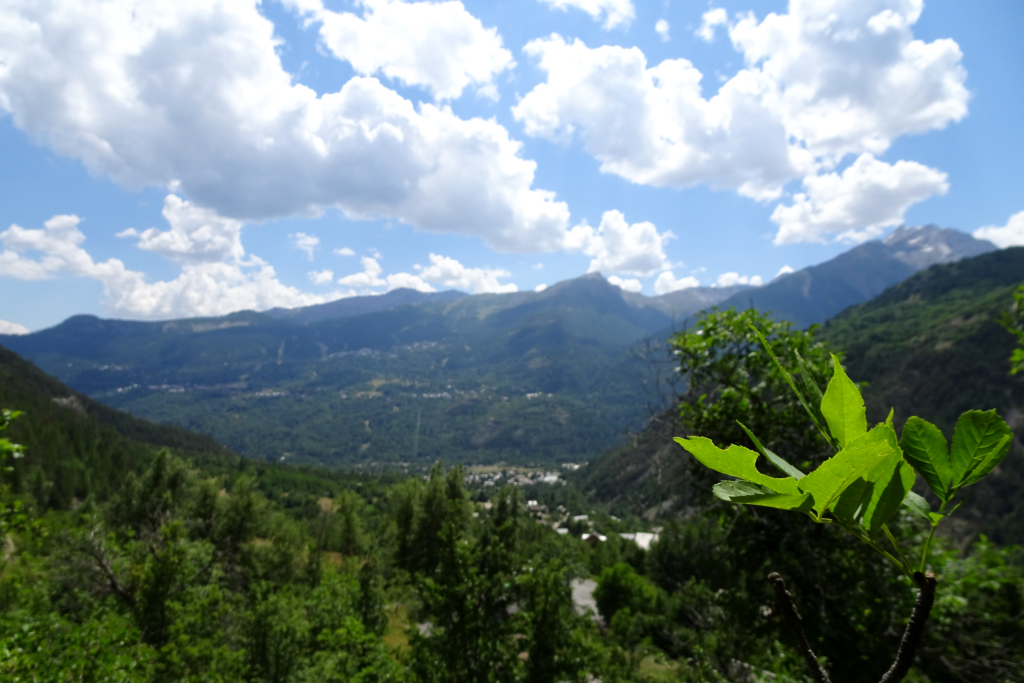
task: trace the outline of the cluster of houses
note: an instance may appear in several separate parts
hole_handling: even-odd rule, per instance
[[[571,533],[571,528],[579,529],[584,528],[580,535],[583,541],[593,545],[607,541],[607,536],[599,533],[594,529],[594,523],[587,514],[572,515],[562,504],[550,511],[549,506],[542,504],[535,500],[528,500],[525,507],[528,514],[538,523],[553,528],[558,535],[567,535]],[[654,527],[651,532],[627,532],[619,533],[620,538],[632,541],[643,550],[648,551],[654,543],[658,541],[662,527]],[[488,511],[492,509],[493,505],[489,500],[478,504],[483,510]],[[614,516],[613,520],[618,521]]]
[[[498,487],[506,485],[525,486],[532,484],[565,484],[559,473],[555,471],[535,471],[527,472],[505,471],[468,473],[465,478],[466,485],[481,485],[485,487]]]

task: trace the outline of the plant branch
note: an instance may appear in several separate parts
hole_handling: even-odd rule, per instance
[[[134,607],[136,603],[135,596],[128,590],[122,587],[113,569],[107,559],[105,550],[102,542],[96,538],[96,530],[94,529],[89,535],[89,542],[85,547],[86,552],[92,557],[96,564],[96,567],[101,570],[107,579],[111,590],[123,600],[130,607]]]
[[[911,569],[911,565],[903,554],[887,524],[882,524],[882,529],[890,542],[904,568],[904,573],[907,573]]]
[[[797,641],[798,646],[810,670],[812,676],[817,683],[831,683],[829,676],[819,663],[808,642],[802,626],[802,621],[791,595],[786,589],[784,581],[778,572],[772,572],[768,577],[774,588],[778,605],[789,627]]]
[[[937,580],[932,572],[915,572],[914,579],[920,589],[912,614],[904,633],[896,659],[891,667],[882,678],[880,683],[899,683],[906,676],[912,663],[923,634],[924,627],[934,601]]]

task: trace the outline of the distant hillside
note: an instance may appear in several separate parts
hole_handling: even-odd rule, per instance
[[[818,338],[847,353],[844,363],[854,380],[869,382],[864,392],[870,422],[882,421],[891,406],[895,408],[898,428],[911,415],[918,415],[940,426],[950,439],[957,417],[965,410],[995,408],[1018,432],[1018,439],[1006,462],[974,494],[962,517],[1002,542],[1024,543],[1024,448],[1019,436],[1024,424],[1024,376],[1010,376],[1008,359],[1015,340],[997,322],[1011,304],[1013,290],[1024,278],[1024,248],[1012,248],[927,268],[868,302],[849,309],[825,323]],[[668,502],[673,510],[686,505],[688,497],[685,454],[670,441],[677,427],[674,409],[662,415],[632,443],[607,452],[579,474],[579,483],[601,500],[615,502],[620,510],[638,513],[655,510],[660,503]]]
[[[233,455],[226,448],[209,437],[170,426],[154,424],[114,410],[70,389],[29,362],[7,349],[0,347],[0,408],[19,410],[26,414],[14,420],[5,436],[27,448],[24,459],[17,461],[13,477],[13,492],[28,491],[48,506],[65,510],[75,498],[82,500],[92,494],[102,499],[113,493],[126,472],[137,470],[146,464],[159,447],[168,447],[178,453],[207,458]]]
[[[251,457],[299,463],[341,465],[450,461],[547,463],[585,459],[620,440],[645,400],[641,378],[647,367],[628,353],[631,344],[672,322],[670,317],[653,306],[635,305],[597,273],[534,292],[466,296],[450,300],[432,300],[369,313],[304,323],[246,311],[218,318],[149,323],[76,316],[49,330],[2,340],[76,388],[105,403],[157,421],[200,431]]]
[[[458,292],[427,294],[402,289],[378,297],[359,297],[291,311],[241,312],[222,317],[151,322],[108,320],[78,315],[55,327],[25,336],[0,336],[0,341],[74,388],[106,404],[158,422],[205,433],[250,458],[308,464],[377,466],[403,462],[428,463],[438,458],[470,462],[546,463],[585,460],[622,441],[628,430],[643,426],[651,368],[631,350],[649,339],[658,345],[691,314],[709,306],[761,306],[806,325],[872,296],[928,262],[949,261],[993,247],[961,233],[928,227],[898,230],[886,240],[862,245],[827,263],[795,273],[762,287],[694,288],[655,297],[626,293],[596,272],[554,285],[541,292],[465,295]]]
[[[759,288],[754,288],[732,296],[719,304],[721,308],[745,309],[751,307],[764,311],[772,311],[776,319],[792,320],[800,328],[824,321],[848,307],[868,300],[920,270],[934,264],[948,263],[996,250],[995,245],[955,230],[930,226],[899,228],[882,241],[866,242],[824,263],[783,276]]]
[[[738,293],[752,289],[750,285],[736,285],[725,287],[694,287],[680,290],[653,297],[648,297],[638,293],[624,293],[624,299],[633,305],[653,307],[671,318],[680,320],[698,311],[717,305],[726,299]]]
[[[1009,376],[1009,358],[1015,339],[999,325],[999,319],[1011,306],[1013,289],[1024,280],[1024,248],[1011,248],[945,265],[932,266],[879,295],[871,301],[852,308],[829,320],[819,332],[819,339],[844,350],[851,376],[871,383],[866,395],[870,420],[884,419],[890,405],[897,406],[898,422],[913,414],[921,416],[951,432],[958,415],[971,408],[996,408],[1019,425],[1024,425],[1024,376]]]

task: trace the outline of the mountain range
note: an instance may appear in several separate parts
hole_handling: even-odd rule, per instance
[[[921,268],[990,251],[995,247],[954,230],[927,227],[899,229],[884,241],[862,244],[826,263],[784,276],[762,287],[692,288],[652,298],[625,292],[595,273],[554,285],[541,292],[466,295],[459,292],[423,293],[405,290],[292,310],[246,311],[215,318],[143,322],[75,316],[55,327],[28,335],[0,337],[0,343],[25,356],[78,391],[139,416],[201,431],[249,457],[313,464],[343,465],[422,464],[438,459],[479,462],[542,463],[589,460],[650,420],[643,407],[659,398],[649,395],[651,364],[643,359],[643,339],[659,343],[696,311],[712,306],[759,306],[802,325],[821,322],[851,304],[863,302]]]
[[[800,328],[824,321],[849,307],[866,301],[917,272],[933,265],[953,262],[997,250],[994,244],[952,229],[933,226],[900,227],[884,239],[866,242],[824,263],[781,276],[764,286],[733,295],[719,303],[722,308],[755,308],[762,311],[771,311],[776,319],[792,320]]]

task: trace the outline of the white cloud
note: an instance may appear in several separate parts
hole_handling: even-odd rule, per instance
[[[513,109],[514,117],[523,123],[526,134],[562,141],[578,136],[586,149],[601,162],[601,170],[640,184],[681,188],[704,182],[715,189],[734,189],[747,196],[763,199],[778,196],[785,181],[814,172],[814,160],[798,143],[789,141],[784,124],[775,107],[774,83],[759,73],[745,70],[724,85],[710,101],[701,96],[701,73],[686,59],[671,59],[649,69],[644,54],[637,48],[606,46],[591,49],[579,40],[569,43],[557,35],[529,42],[523,50],[537,58],[548,79],[531,90]]]
[[[307,273],[307,275],[312,282],[316,284],[327,284],[331,283],[334,277],[333,271],[329,269],[324,269],[320,271],[312,271]]]
[[[915,162],[900,161],[892,165],[878,160],[866,152],[841,173],[829,173],[806,178],[803,183],[805,192],[796,194],[790,206],[778,205],[770,218],[780,227],[775,239],[776,244],[803,242],[819,242],[832,235],[849,242],[860,242],[878,236],[885,228],[901,224],[904,214],[910,206],[931,196],[944,194],[948,189],[946,174]]]
[[[541,292],[545,291],[548,287],[546,283],[542,283],[537,285],[534,289],[534,291],[538,293]]]
[[[794,269],[788,265],[783,265],[774,277],[773,280],[785,275],[789,274],[794,272]]]
[[[987,240],[993,243],[1000,248],[1024,245],[1024,210],[1010,217],[1005,226],[983,226],[972,233],[976,239]]]
[[[346,286],[366,288],[377,287],[383,286],[387,284],[385,280],[381,278],[382,268],[375,258],[365,256],[361,258],[362,272],[345,276],[339,279],[338,283]]]
[[[609,283],[618,287],[628,292],[637,293],[642,290],[642,283],[637,279],[623,279],[613,275],[607,278]]]
[[[717,280],[717,285],[721,287],[727,287],[737,285],[744,285],[761,286],[763,283],[761,277],[757,275],[753,276],[742,276],[735,272],[728,272],[720,275]]]
[[[426,281],[440,283],[447,287],[462,290],[468,290],[475,294],[480,293],[505,293],[518,291],[518,287],[513,283],[502,284],[498,282],[498,278],[508,278],[511,274],[503,269],[469,268],[464,266],[455,259],[430,253],[429,257],[431,264],[420,271],[420,276]]]
[[[654,289],[657,295],[661,295],[676,291],[700,286],[699,280],[692,276],[688,276],[677,280],[671,271],[666,270],[659,275],[654,284]]]
[[[428,284],[420,277],[416,275],[407,273],[399,273],[387,276],[386,281],[387,281],[388,291],[399,288],[405,288],[414,289],[421,292],[437,292],[435,288]]]
[[[31,333],[25,326],[16,323],[0,320],[0,334],[7,335],[23,335]]]
[[[353,256],[356,254],[352,249],[345,247],[339,248],[334,249],[334,253],[338,255],[345,256]]]
[[[599,21],[604,18],[603,29],[610,30],[620,25],[627,28],[635,16],[635,10],[632,0],[540,0],[551,8],[566,11],[570,6],[588,13],[594,21]]]
[[[664,19],[659,19],[655,24],[655,30],[664,42],[670,40],[670,26],[668,21]]]
[[[730,189],[757,200],[778,199],[786,182],[832,171],[847,155],[882,154],[898,136],[940,129],[966,116],[969,97],[960,49],[953,40],[920,41],[911,32],[921,12],[921,0],[807,0],[791,3],[787,14],[770,14],[760,22],[750,13],[727,27],[734,48],[743,55],[745,66],[707,99],[701,91],[702,74],[686,59],[670,59],[650,67],[640,49],[604,46],[591,49],[578,40],[568,43],[558,34],[529,42],[523,51],[535,58],[547,76],[512,109],[527,134],[564,142],[576,138],[599,161],[601,170],[640,184],[681,188],[703,183],[714,189]],[[714,9],[705,16],[708,32],[728,17]],[[869,223],[848,228],[862,232]],[[819,239],[818,232],[805,237]]]
[[[72,215],[57,215],[45,222],[43,229],[27,229],[14,225],[0,234],[4,249],[0,253],[0,273],[20,279],[31,280],[67,275],[97,279],[104,287],[104,307],[113,314],[145,318],[161,318],[220,315],[243,309],[263,310],[277,306],[290,307],[320,303],[344,296],[340,292],[319,296],[304,293],[279,281],[272,266],[252,254],[245,261],[230,248],[206,249],[207,245],[223,243],[195,236],[195,213],[188,203],[166,202],[164,214],[172,223],[169,231],[151,233],[144,247],[145,232],[140,235],[140,247],[149,248],[182,265],[182,272],[175,280],[147,282],[144,273],[128,270],[120,260],[112,258],[97,264],[82,246],[86,236],[78,229],[79,217]],[[209,260],[208,255],[219,250],[228,257],[227,263]],[[214,215],[208,223],[223,225]]]
[[[722,8],[714,8],[705,12],[702,16],[702,25],[694,32],[698,37],[707,42],[713,41],[716,28],[720,26],[724,26],[728,24],[728,16],[726,10]]]
[[[372,293],[371,288],[386,287],[386,292],[399,288],[409,288],[424,292],[432,292],[436,291],[433,287],[426,283],[424,279],[417,275],[402,272],[381,277],[383,270],[378,261],[380,257],[379,252],[375,258],[367,256],[361,258],[363,272],[346,276],[339,279],[338,283],[346,286],[360,288],[365,293]]]
[[[9,113],[15,126],[61,155],[80,160],[95,175],[109,177],[124,188],[171,187],[194,203],[233,220],[260,220],[289,215],[315,215],[336,206],[350,219],[384,216],[423,230],[479,236],[492,248],[507,251],[540,252],[560,249],[569,225],[569,208],[549,191],[533,188],[536,163],[519,156],[522,148],[496,120],[460,119],[448,107],[410,102],[372,77],[353,77],[336,92],[320,95],[298,82],[281,65],[273,24],[260,14],[257,3],[238,0],[105,0],[19,0],[0,4],[0,111]]]
[[[962,53],[956,43],[948,38],[927,43],[913,38],[912,28],[922,12],[922,0],[820,0],[813,2],[791,2],[789,14],[771,14],[761,22],[749,14],[729,29],[734,46],[743,53],[749,67],[758,67],[779,86],[781,107],[789,133],[806,143],[815,154],[836,161],[844,154],[881,153],[900,135],[939,129],[966,116],[969,94],[963,84],[967,74],[961,65]]]
[[[511,283],[503,284],[497,280],[511,276],[509,272],[501,269],[474,268],[466,267],[455,259],[431,253],[429,257],[430,265],[424,268],[419,267],[419,274],[401,272],[383,276],[383,270],[376,258],[367,256],[361,258],[362,272],[349,275],[338,280],[338,284],[363,289],[386,287],[388,291],[401,287],[411,288],[426,292],[437,291],[429,283],[439,284],[449,288],[471,291],[473,293],[498,293],[518,291],[517,285]]]
[[[315,248],[319,245],[320,240],[317,236],[307,234],[303,232],[299,232],[288,236],[292,241],[293,247],[306,253],[308,259],[312,261]]]
[[[120,260],[112,258],[102,263],[95,263],[85,250],[79,246],[85,239],[85,235],[77,227],[81,219],[75,215],[57,215],[45,222],[43,229],[26,229],[14,224],[0,234],[4,249],[0,254],[0,273],[22,280],[34,280],[49,279],[61,273],[106,280],[113,279],[129,274]],[[25,256],[23,252],[39,252],[41,257],[37,260]]]
[[[408,3],[391,0],[360,0],[364,10],[361,18],[351,13],[338,13],[323,9],[315,14],[323,23],[319,34],[324,45],[338,58],[349,62],[362,75],[382,74],[407,84],[426,88],[438,99],[455,99],[471,84],[483,89],[485,95],[497,97],[492,81],[495,75],[514,66],[511,53],[504,47],[496,29],[487,29],[457,1]]]
[[[651,222],[629,224],[622,213],[616,210],[603,212],[601,223],[596,230],[585,223],[576,226],[571,230],[566,243],[566,248],[579,250],[592,258],[587,272],[597,271],[645,276],[669,267],[664,247],[673,236],[671,232],[659,233]]]
[[[220,262],[228,259],[237,260],[245,256],[241,240],[242,222],[220,216],[214,211],[197,206],[170,193],[165,198],[162,214],[171,227],[166,231],[150,228],[140,233],[132,229],[116,233],[118,237],[138,237],[138,248],[154,252],[169,260],[180,263],[193,263]]]

